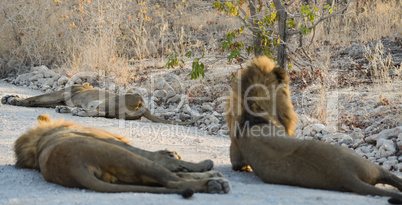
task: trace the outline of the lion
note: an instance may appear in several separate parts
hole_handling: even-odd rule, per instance
[[[293,137],[297,119],[290,99],[289,84],[289,78],[285,70],[275,64],[265,56],[255,58],[247,68],[242,71],[232,85],[232,90],[227,107],[226,119],[228,124],[231,139],[230,152],[230,158],[233,170],[251,170],[266,183],[290,185],[319,189],[353,192],[363,195],[376,195],[393,197],[388,202],[395,203],[402,202],[402,194],[396,192],[385,190],[372,186],[378,183],[383,183],[391,185],[402,191],[402,180],[387,170],[373,163],[347,148],[317,141],[297,139]]]
[[[55,108],[58,113],[71,113],[74,115],[84,117],[96,117],[117,118],[129,120],[138,120],[144,117],[154,122],[167,124],[184,125],[196,123],[196,120],[185,122],[172,121],[161,119],[151,114],[146,106],[142,97],[138,94],[133,94],[129,93],[124,95],[120,95],[103,90],[93,88],[87,83],[80,85],[75,85],[53,92],[23,99],[17,95],[7,95],[2,98],[1,102],[4,104],[29,107],[44,107]]]
[[[37,127],[31,129],[17,139],[14,146],[17,168],[26,168],[40,171],[46,181],[69,187],[84,188],[100,192],[137,192],[160,193],[173,193],[180,194],[186,198],[192,196],[193,192],[214,193],[224,194],[230,191],[229,182],[217,171],[210,171],[214,163],[210,160],[205,160],[198,163],[187,162],[177,159],[176,154],[165,150],[154,152],[143,150],[129,145],[129,141],[124,137],[97,128],[80,126],[71,122],[60,120],[50,120],[49,115],[39,115]]]

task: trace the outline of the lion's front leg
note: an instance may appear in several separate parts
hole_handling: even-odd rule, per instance
[[[241,153],[236,141],[232,139],[230,147],[230,158],[232,166],[232,169],[236,171],[245,171],[252,172],[252,171],[251,167],[244,162],[244,158]]]
[[[202,172],[211,170],[213,167],[213,160],[205,160],[198,163],[189,162],[181,160],[181,156],[177,152],[171,151],[162,151],[152,152],[134,147],[124,143],[120,143],[120,145],[131,152],[146,158],[166,168],[171,171],[176,172]]]
[[[176,151],[172,151],[167,149],[163,150],[160,150],[155,153],[157,153],[168,156],[169,157],[177,159],[182,160],[182,156],[178,153]]]
[[[163,166],[173,172],[203,172],[208,171],[212,169],[214,164],[212,160],[206,160],[196,163],[189,162],[169,157],[163,155],[161,156],[155,156],[157,157],[152,160],[155,162],[162,166]]]
[[[55,108],[55,112],[60,113],[71,113],[74,108],[68,106],[64,106],[62,105],[60,106],[56,106]]]
[[[78,108],[73,108],[71,111],[72,115],[76,116],[85,117],[105,117],[105,112],[102,112],[97,109],[93,110],[87,110],[83,108],[80,108],[76,107]]]

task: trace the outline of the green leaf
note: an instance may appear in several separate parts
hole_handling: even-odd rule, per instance
[[[271,14],[271,21],[274,21],[276,18],[276,14],[277,13],[273,12]]]
[[[315,17],[314,13],[310,13],[309,19],[310,17],[310,22],[313,23],[315,19]]]
[[[191,58],[192,54],[192,51],[188,51],[185,55],[186,57]]]
[[[326,9],[331,6],[328,4],[324,6],[324,9]]]
[[[313,10],[317,12],[318,10],[318,8],[314,6],[313,9]]]

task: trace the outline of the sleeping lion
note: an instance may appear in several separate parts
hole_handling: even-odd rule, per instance
[[[230,100],[227,106],[227,120],[231,139],[230,156],[233,170],[242,170],[251,168],[253,172],[265,182],[269,183],[300,186],[310,188],[352,192],[364,195],[370,195],[391,196],[390,203],[402,203],[402,194],[382,189],[372,186],[378,183],[383,183],[391,185],[402,191],[402,180],[390,172],[379,166],[370,162],[348,148],[311,140],[304,140],[293,138],[297,118],[290,100],[289,87],[289,78],[285,70],[277,66],[266,57],[257,57],[249,66],[240,73],[237,79],[232,85]]]
[[[103,90],[93,88],[87,83],[80,85],[74,85],[61,89],[57,91],[23,99],[17,95],[6,95],[1,100],[2,104],[7,104],[19,106],[32,107],[45,107],[56,108],[56,112],[63,113],[71,113],[78,116],[85,117],[95,117],[118,118],[129,120],[138,120],[144,117],[154,122],[169,124],[184,125],[196,123],[196,120],[186,122],[170,121],[161,119],[151,114],[147,108],[142,97],[138,94],[130,94],[120,95]]]
[[[14,148],[17,160],[16,167],[39,170],[47,182],[52,182],[67,187],[85,188],[100,192],[138,192],[161,193],[177,193],[186,198],[191,196],[194,192],[227,194],[230,189],[229,182],[223,178],[221,172],[211,171],[214,163],[210,160],[205,160],[198,163],[193,163],[179,160],[177,154],[167,151],[151,152],[130,146],[127,139],[100,129],[89,127],[84,127],[70,122],[50,120],[48,115],[40,115],[38,119],[39,123],[36,128],[31,129],[16,140]]]

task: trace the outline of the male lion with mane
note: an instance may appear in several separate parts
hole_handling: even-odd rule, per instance
[[[391,196],[390,203],[402,203],[402,194],[396,192],[385,190],[372,186],[378,183],[390,184],[402,191],[402,180],[387,170],[367,160],[348,148],[311,140],[304,140],[293,138],[297,118],[290,100],[289,87],[289,78],[285,70],[277,66],[266,57],[261,56],[254,59],[247,68],[242,71],[232,86],[230,101],[227,106],[227,113],[226,118],[228,122],[229,132],[231,138],[230,155],[233,170],[243,170],[251,167],[252,171],[266,183],[300,186],[310,188],[352,192],[364,195],[370,195]]]
[[[176,154],[168,151],[151,152],[130,146],[126,138],[97,128],[85,127],[70,122],[50,120],[48,115],[39,115],[39,123],[36,128],[31,129],[16,140],[14,148],[17,160],[16,167],[39,170],[47,182],[52,182],[67,187],[85,188],[100,192],[138,192],[161,193],[177,193],[186,198],[192,196],[193,192],[216,193],[228,193],[230,189],[229,182],[223,178],[221,172],[211,171],[214,163],[210,160],[205,160],[198,163],[193,163],[179,160]]]
[[[196,120],[187,122],[183,122],[164,120],[152,115],[146,106],[142,97],[138,94],[130,94],[120,95],[103,90],[94,88],[87,83],[80,85],[73,85],[54,92],[28,98],[24,99],[17,95],[6,95],[1,100],[2,104],[6,104],[29,107],[45,107],[56,108],[56,112],[63,113],[71,113],[74,115],[84,117],[95,117],[118,118],[129,120],[137,120],[144,117],[154,122],[169,124],[184,125],[196,123]]]

